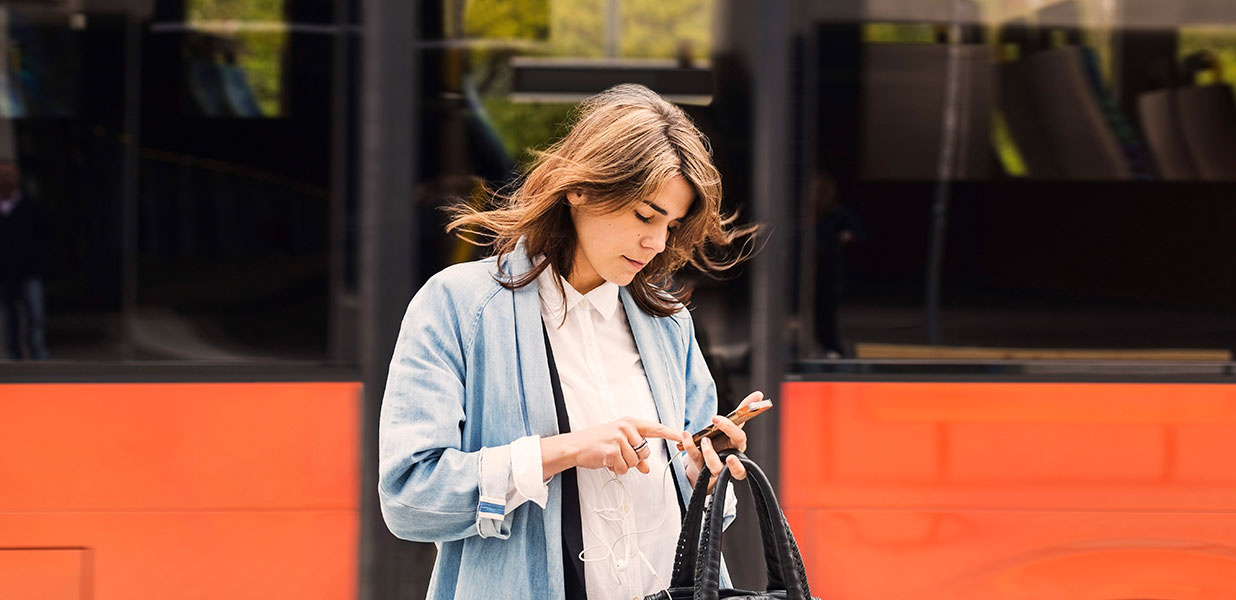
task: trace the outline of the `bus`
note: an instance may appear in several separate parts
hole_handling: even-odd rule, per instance
[[[0,228],[11,215],[39,215],[1,237],[6,338],[0,381],[0,590],[4,598],[423,598],[436,550],[395,539],[383,525],[376,498],[376,419],[396,332],[408,301],[429,274],[482,252],[443,233],[443,207],[512,183],[534,152],[562,134],[573,103],[617,83],[640,82],[680,105],[709,137],[725,190],[725,209],[764,226],[755,258],[720,280],[682,272],[695,291],[693,318],[725,412],[752,388],[774,397],[774,411],[749,423],[750,455],[768,470],[801,549],[814,596],[866,600],[1057,597],[1192,600],[1235,597],[1236,471],[1226,465],[1236,435],[1236,290],[1230,274],[1236,255],[1228,224],[1236,220],[1236,8],[1201,0],[935,0],[923,2],[774,0],[434,0],[17,2],[0,9],[5,71],[0,79],[0,178],[15,182],[16,201],[0,189]],[[738,519],[723,538],[729,566],[739,586],[760,588],[765,568],[742,486]]]

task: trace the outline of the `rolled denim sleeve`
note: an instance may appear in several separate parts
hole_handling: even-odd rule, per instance
[[[482,449],[482,494],[478,510],[483,518],[499,521],[526,502],[531,501],[544,509],[548,498],[548,487],[543,480],[539,436],[525,436],[506,446]],[[505,481],[500,477],[510,474]]]
[[[502,446],[481,449],[481,476],[477,509],[476,533],[482,537],[495,537],[504,539],[510,535],[510,521],[506,516],[513,508],[507,498],[507,491],[511,474],[510,461],[510,446]]]
[[[465,417],[465,329],[470,323],[455,312],[456,305],[442,285],[430,280],[410,303],[401,326],[387,380],[379,421],[379,496],[382,515],[392,534],[411,541],[442,542],[475,536],[509,538],[511,521],[506,501],[512,475],[509,446],[488,447],[473,451],[463,451],[462,434]]]

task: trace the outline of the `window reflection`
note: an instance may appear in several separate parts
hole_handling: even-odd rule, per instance
[[[839,269],[800,269],[803,278],[822,271],[844,286],[817,276],[814,296],[800,296],[799,328],[808,331],[836,321],[839,343],[817,333],[802,355],[931,359],[1073,359],[1230,361],[1236,345],[1236,296],[1211,283],[1233,257],[1236,247],[1210,219],[1236,217],[1229,201],[1236,172],[1236,102],[1225,67],[1232,62],[1233,25],[1188,24],[1200,14],[1212,19],[1224,11],[1184,3],[1169,9],[1140,3],[1052,2],[1037,4],[990,1],[958,4],[961,27],[951,28],[952,10],[897,21],[897,9],[884,4],[871,23],[821,21],[810,39],[821,82],[807,104],[818,107],[819,124],[811,137],[819,168],[804,175],[803,190],[811,190],[820,176],[835,184],[836,204],[850,210],[864,226],[864,242],[848,249]],[[814,194],[805,192],[802,255],[808,264],[837,263],[832,235],[812,230]],[[933,267],[939,267],[939,310],[930,310]]]
[[[75,85],[78,75],[78,47],[72,27],[74,23],[69,15],[32,7],[17,6],[0,8],[0,64],[5,65],[0,75],[0,117],[69,117],[78,114],[78,90]]]
[[[642,82],[682,105],[709,138],[726,187],[726,209],[752,216],[755,127],[768,116],[753,101],[761,69],[787,69],[789,111],[787,224],[773,234],[791,238],[792,252],[776,276],[790,280],[786,356],[792,359],[899,356],[1069,357],[1086,355],[1229,359],[1236,346],[1236,298],[1225,275],[1236,254],[1227,230],[1236,210],[1236,13],[1214,2],[990,1],[935,3],[859,2],[801,3],[792,16],[789,65],[759,65],[757,5],[733,0],[446,0],[420,3],[413,129],[417,132],[413,237],[419,244],[413,280],[483,252],[442,232],[445,204],[479,200],[512,181],[533,155],[563,133],[574,102],[619,82]],[[357,194],[361,3],[300,0],[158,0],[132,12],[122,3],[21,3],[0,10],[0,155],[20,169],[22,194],[43,204],[51,224],[42,275],[47,347],[54,360],[353,361],[348,329],[357,317]],[[750,272],[719,282],[697,280],[697,321],[727,368],[745,370],[750,349]],[[938,268],[939,311],[927,314],[932,268]]]
[[[192,34],[185,36],[182,52],[186,55],[186,84],[193,99],[194,114],[212,117],[230,116],[247,118],[281,116],[283,112],[281,95],[282,65],[287,44],[288,24],[285,20],[285,3],[279,0],[259,2],[226,2],[219,0],[189,0],[187,4],[186,26]]]

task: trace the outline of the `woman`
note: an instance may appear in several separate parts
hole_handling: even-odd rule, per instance
[[[710,272],[726,269],[745,257],[746,244],[724,261],[713,253],[732,249],[755,228],[732,230],[720,213],[721,185],[705,140],[683,112],[642,86],[621,85],[584,101],[570,133],[538,157],[518,188],[495,209],[483,211],[460,205],[448,231],[486,236],[496,250],[494,258],[449,267],[431,278],[414,297],[404,318],[390,369],[380,421],[380,496],[387,527],[402,539],[436,542],[438,551],[429,598],[639,598],[664,588],[670,575],[683,506],[705,464],[713,474],[727,467],[740,479],[746,473],[735,458],[724,467],[716,451],[724,447],[746,448],[743,430],[716,413],[715,386],[696,344],[685,293],[666,288],[672,274],[687,263]],[[714,422],[727,436],[724,442],[692,444],[690,434]],[[681,440],[687,448],[680,460],[676,446]],[[763,397],[756,391],[743,404]]]

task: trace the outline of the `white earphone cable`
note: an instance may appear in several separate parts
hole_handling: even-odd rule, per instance
[[[617,526],[621,534],[610,545],[596,544],[584,548],[579,554],[579,559],[584,563],[609,560],[610,571],[616,585],[623,583],[620,574],[625,571],[631,559],[638,557],[648,569],[661,589],[667,589],[668,585],[639,547],[637,536],[659,530],[664,524],[667,510],[660,511],[660,518],[655,525],[641,530],[632,530],[635,510],[633,496],[619,477],[610,472],[609,479],[602,487],[602,498],[613,498],[603,492],[612,485],[617,485],[617,506],[609,504],[589,509],[592,513],[601,519]],[[669,479],[667,475],[674,462],[684,456],[686,452],[679,452],[672,455],[666,463],[661,475],[663,489]],[[604,550],[604,554],[589,557],[588,553],[599,548]],[[621,543],[625,543],[621,558],[616,551],[616,547]],[[597,538],[601,537],[589,527],[589,531]]]

